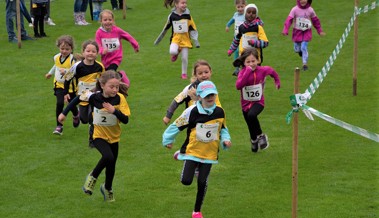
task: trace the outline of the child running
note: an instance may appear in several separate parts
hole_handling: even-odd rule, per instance
[[[46,79],[50,79],[53,74],[54,76],[54,82],[53,80],[54,88],[54,94],[56,97],[56,119],[57,125],[52,134],[63,135],[63,124],[58,121],[59,114],[63,111],[64,105],[64,101],[65,91],[64,87],[65,77],[66,73],[68,72],[75,62],[73,53],[74,45],[74,41],[72,37],[68,35],[63,35],[57,39],[56,44],[60,51],[60,53],[56,54],[53,59],[55,64],[45,76]],[[79,116],[77,107],[73,107],[71,111],[73,115],[73,126],[78,127],[80,122],[79,120]],[[69,86],[68,90],[68,94],[72,100],[76,96],[74,91],[75,87],[72,80]]]
[[[248,4],[244,10],[245,21],[238,27],[238,32],[235,36],[233,41],[228,51],[229,56],[239,48],[239,54],[241,54],[245,48],[256,48],[259,54],[259,64],[263,63],[263,48],[268,47],[269,43],[262,25],[264,24],[258,16],[258,7],[254,4]]]
[[[123,57],[123,53],[121,39],[124,39],[129,42],[132,46],[135,52],[139,52],[139,45],[137,41],[128,33],[122,29],[115,25],[114,15],[112,11],[106,9],[101,12],[99,17],[101,25],[99,29],[96,32],[96,41],[100,48],[101,61],[104,65],[107,70],[112,70],[117,71],[118,66],[120,66]],[[129,79],[126,75],[125,71],[121,70],[119,72],[123,78],[120,80],[129,86],[130,84]]]
[[[292,8],[284,24],[282,34],[287,37],[289,29],[293,22],[294,22],[292,33],[292,40],[294,43],[294,51],[299,54],[302,59],[303,67],[302,67],[304,71],[308,70],[308,59],[309,55],[308,50],[308,44],[312,38],[312,25],[315,28],[320,36],[324,36],[327,34],[322,30],[320,21],[311,5],[313,0],[297,0],[297,5]]]
[[[199,83],[211,79],[212,71],[212,69],[210,65],[207,61],[203,60],[200,60],[196,61],[193,67],[192,77],[191,79],[193,82],[185,87],[182,92],[179,93],[174,99],[167,110],[166,115],[163,119],[163,123],[167,125],[170,121],[176,109],[178,108],[180,104],[185,103],[185,108],[187,108],[192,105],[193,105],[196,100],[197,100],[196,93],[196,89]],[[216,99],[216,105],[220,107],[222,107],[217,94]]]
[[[246,5],[246,0],[235,0],[235,7],[237,11],[234,13],[232,18],[227,22],[225,30],[227,32],[229,32],[229,28],[234,24],[234,35],[235,37],[238,33],[238,29],[241,24],[245,21],[244,10],[244,9]],[[239,54],[239,50],[237,47],[236,52],[234,52],[234,59],[238,58]],[[236,68],[232,75],[237,76],[239,71],[239,69],[237,66]]]
[[[69,72],[66,76],[66,80],[64,84],[65,92],[65,102],[67,102],[72,98],[67,94],[68,92],[70,83],[74,80],[74,84],[77,85],[77,95],[79,95],[85,91],[94,89],[96,86],[96,82],[99,77],[105,70],[103,64],[96,60],[99,50],[99,46],[95,41],[91,40],[86,40],[82,45],[82,54],[84,58],[83,60],[78,62],[73,65]],[[87,124],[89,121],[89,117],[91,112],[88,102],[81,102],[79,105],[80,119],[83,124]]]
[[[267,135],[263,134],[258,117],[258,115],[264,110],[264,95],[263,95],[266,77],[271,76],[274,80],[276,89],[280,89],[280,80],[278,74],[272,67],[266,66],[259,66],[259,54],[256,48],[247,48],[242,53],[240,57],[233,62],[234,67],[242,67],[242,68],[238,75],[236,83],[236,88],[240,91],[242,111],[245,120],[249,130],[252,147],[251,148],[252,152],[258,152],[258,147],[262,150],[268,148],[269,144]]]
[[[117,72],[117,70],[123,59],[123,49],[121,40],[123,39],[129,42],[133,47],[135,52],[139,52],[139,45],[137,41],[128,33],[122,29],[115,25],[115,21],[113,12],[106,9],[101,12],[99,17],[101,25],[99,29],[96,32],[96,41],[99,46],[99,52],[101,56],[101,61],[104,65],[107,70],[113,70]],[[122,76],[122,80],[125,84],[129,85],[129,80],[124,71],[119,72]]]
[[[191,185],[194,177],[195,169],[198,168],[199,172],[197,182],[197,192],[195,205],[192,214],[192,218],[203,218],[201,211],[202,204],[207,190],[208,180],[212,165],[218,163],[218,156],[220,144],[225,149],[231,147],[231,139],[226,124],[225,114],[223,109],[215,104],[216,97],[218,93],[215,85],[210,81],[203,81],[197,86],[196,93],[199,99],[196,104],[186,109],[179,118],[164,131],[162,144],[171,150],[176,137],[180,132],[187,128],[187,137],[181,148],[178,157],[179,160],[184,160],[184,164],[181,176],[181,181],[183,185]]]
[[[174,6],[171,13],[168,17],[167,21],[162,31],[156,40],[155,39],[154,45],[158,45],[165,35],[168,30],[172,27],[172,33],[170,39],[170,47],[169,51],[171,56],[171,61],[174,62],[176,61],[180,52],[182,53],[182,66],[181,79],[187,79],[188,55],[188,49],[192,48],[191,37],[194,42],[197,49],[201,46],[198,41],[198,32],[194,21],[187,6],[187,0],[165,0],[164,4],[166,8]]]
[[[93,112],[92,115],[94,129],[92,137],[94,147],[99,151],[102,156],[95,167],[86,178],[83,188],[84,194],[92,195],[96,181],[101,172],[105,169],[105,182],[100,186],[100,190],[103,195],[105,201],[110,202],[114,202],[115,200],[113,193],[112,185],[115,173],[115,168],[118,154],[121,131],[120,123],[127,124],[129,120],[130,110],[124,95],[127,95],[124,84],[120,83],[121,78],[119,74],[112,70],[110,70],[103,73],[96,84],[96,90],[98,91],[93,93],[88,90],[81,94],[80,98],[75,98],[67,107],[59,117],[59,121],[63,123],[69,110],[77,104],[79,100],[86,101],[90,104]]]

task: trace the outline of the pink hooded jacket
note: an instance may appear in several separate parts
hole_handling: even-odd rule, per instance
[[[300,4],[300,0],[297,0],[297,5],[291,9],[291,10],[284,24],[284,27],[282,32],[284,35],[288,35],[288,33],[290,26],[294,23],[292,34],[292,40],[295,42],[310,41],[312,38],[312,29],[311,27],[305,30],[298,29],[299,23],[299,19],[306,19],[311,21],[312,26],[314,26],[318,33],[319,34],[323,31],[321,27],[320,21],[317,16],[314,10],[311,6],[312,0],[308,0],[308,2],[303,8]]]

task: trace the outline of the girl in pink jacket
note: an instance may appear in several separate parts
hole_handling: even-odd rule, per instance
[[[100,14],[99,18],[101,24],[100,28],[96,32],[96,41],[99,46],[99,52],[101,56],[101,61],[106,69],[107,70],[112,70],[116,71],[121,62],[123,58],[123,53],[121,39],[127,40],[133,47],[135,52],[139,52],[139,45],[137,41],[128,33],[115,25],[114,16],[113,12],[109,10],[103,10]],[[126,75],[124,71],[119,71],[122,77],[122,82],[126,83],[129,87],[129,80]]]
[[[278,74],[272,67],[266,66],[259,66],[259,55],[256,48],[247,48],[242,53],[240,57],[233,62],[234,67],[243,67],[238,74],[236,84],[236,88],[240,91],[242,111],[244,118],[249,130],[252,147],[251,148],[252,152],[258,152],[258,147],[262,150],[266,149],[269,145],[267,135],[263,134],[258,117],[258,115],[264,110],[264,95],[263,95],[266,77],[270,76],[274,79],[276,88],[280,89],[280,80]]]
[[[312,38],[312,25],[315,28],[320,36],[324,36],[325,34],[321,27],[320,21],[316,14],[314,10],[311,6],[312,0],[297,0],[297,6],[293,7],[288,16],[284,24],[284,27],[282,33],[284,36],[288,35],[289,27],[294,23],[293,27],[292,36],[292,40],[294,43],[294,48],[295,52],[299,54],[300,57],[302,57],[303,67],[304,71],[308,69],[308,43]]]

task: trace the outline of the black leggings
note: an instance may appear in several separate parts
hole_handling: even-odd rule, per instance
[[[85,106],[79,105],[80,117],[80,119],[83,124],[87,124],[89,122],[89,118],[91,115],[91,111],[92,113],[91,107],[88,105]]]
[[[55,91],[54,93],[56,97],[57,102],[56,105],[56,119],[62,113],[64,106],[64,89],[57,89],[53,90]],[[71,110],[71,111],[74,117],[78,115],[78,111],[77,107],[73,107]],[[70,100],[74,99],[75,98],[75,94],[74,93],[70,93]],[[57,120],[57,125],[63,126],[63,124],[58,122],[58,118]]]
[[[95,168],[93,169],[92,174],[93,177],[98,178],[104,168],[106,169],[105,174],[105,188],[108,190],[112,190],[112,186],[113,180],[115,173],[115,168],[118,155],[118,152],[119,146],[118,142],[111,144],[104,140],[105,139],[96,138],[93,142],[93,143],[97,150],[101,153],[102,157],[101,158],[98,162]]]
[[[262,134],[262,130],[258,119],[258,115],[262,112],[264,108],[261,104],[255,103],[247,112],[243,111],[243,115],[246,123],[248,127],[250,135],[250,137],[252,140],[256,140],[258,135]]]
[[[196,201],[195,203],[194,212],[199,212],[201,211],[201,207],[207,190],[208,182],[208,177],[210,173],[212,165],[213,164],[208,164],[196,162],[191,160],[185,160],[184,163],[182,172],[181,177],[181,181],[183,185],[191,185],[193,180],[194,174],[197,167],[199,171],[197,182],[197,187],[198,185],[197,192]]]

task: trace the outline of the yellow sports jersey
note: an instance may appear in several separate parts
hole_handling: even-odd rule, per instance
[[[222,128],[226,128],[226,122],[224,110],[220,107],[216,106],[216,107],[211,115],[205,114],[199,111],[198,107],[194,105],[186,109],[183,113],[175,122],[175,124],[178,128],[180,130],[187,128],[187,137],[181,149],[180,153],[184,153],[190,156],[194,156],[201,159],[212,160],[218,160],[219,147],[220,143],[220,133]]]
[[[251,26],[247,28],[243,25],[242,24],[239,28],[239,32],[240,31],[238,36],[240,36],[239,49],[239,55],[241,55],[244,50],[244,49],[253,47],[247,42],[253,39],[254,40],[262,40],[266,42],[268,42],[268,40],[264,30],[261,25],[257,25]],[[262,62],[263,57],[262,52],[262,48],[260,47],[255,49],[258,51],[258,57],[260,58],[260,62]]]
[[[86,90],[91,90],[95,88],[97,80],[105,70],[105,69],[102,63],[98,61],[95,61],[93,65],[87,65],[82,61],[76,63],[71,69],[72,74],[73,72],[73,78],[77,87],[76,91],[78,96]],[[88,102],[80,102],[80,105],[84,106],[88,105]],[[66,83],[65,85],[65,90],[66,88]]]
[[[53,84],[54,82],[54,88],[63,89],[64,89],[64,84],[65,80],[64,75],[68,72],[75,62],[73,53],[71,54],[62,60],[62,56],[60,53],[54,56],[54,79]],[[74,92],[74,88],[72,83],[71,82],[69,88],[68,92],[70,93]]]
[[[113,105],[117,111],[121,112],[123,117],[124,116],[130,117],[130,110],[127,102],[123,94],[118,93],[115,97],[106,98],[99,92],[94,94],[90,96],[89,102],[92,107],[92,115],[93,119],[92,123],[94,128],[93,135],[93,139],[100,138],[105,140],[109,143],[114,143],[120,141],[121,130],[119,118],[114,114],[116,113],[110,114],[104,109],[102,105],[105,101]]]
[[[170,41],[172,43],[178,44],[180,46],[178,47],[183,47],[192,48],[192,43],[190,37],[190,31],[197,30],[195,23],[190,14],[188,8],[184,13],[180,15],[178,14],[174,11],[169,15],[167,22],[164,29],[168,29],[172,27],[172,35]]]

